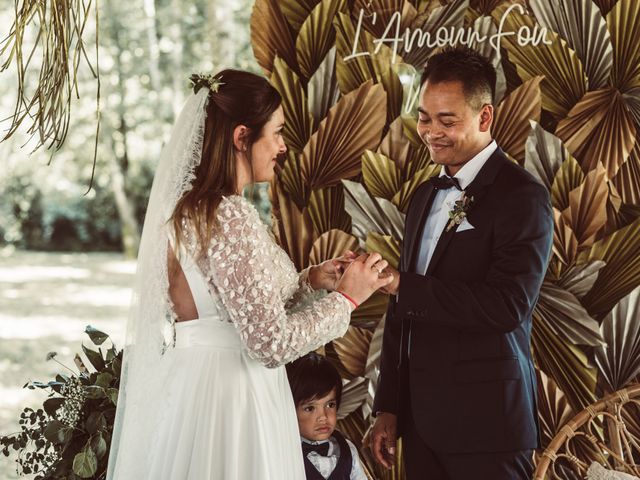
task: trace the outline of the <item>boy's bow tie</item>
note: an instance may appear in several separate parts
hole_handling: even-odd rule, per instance
[[[315,452],[322,456],[327,456],[329,451],[329,443],[331,442],[326,442],[318,444],[311,444],[304,442],[302,442],[303,453],[306,457],[306,455],[311,452]]]

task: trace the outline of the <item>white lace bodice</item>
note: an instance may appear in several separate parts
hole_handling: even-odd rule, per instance
[[[217,217],[219,224],[205,255],[200,257],[197,263],[208,284],[210,293],[218,305],[223,318],[235,325],[250,356],[269,367],[282,365],[343,335],[347,329],[352,308],[350,302],[338,293],[331,293],[316,300],[307,279],[307,270],[299,274],[289,257],[274,241],[253,205],[241,196],[224,197],[218,208]],[[187,232],[187,249],[190,256],[197,257],[195,237]]]

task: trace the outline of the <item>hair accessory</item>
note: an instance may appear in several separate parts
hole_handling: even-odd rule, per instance
[[[203,87],[208,88],[212,92],[217,93],[219,89],[224,83],[220,81],[222,77],[218,78],[211,74],[192,74],[189,79],[191,81],[191,85],[197,95],[199,90]]]

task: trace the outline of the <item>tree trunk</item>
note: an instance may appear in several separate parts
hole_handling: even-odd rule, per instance
[[[159,54],[158,35],[156,25],[156,13],[155,0],[143,0],[145,17],[147,22],[147,29],[146,27],[149,51],[149,67],[150,83],[153,90],[159,94],[161,90],[161,78],[159,66]]]
[[[110,156],[108,161],[111,174],[111,187],[119,216],[121,224],[121,231],[123,250],[125,254],[128,258],[134,258],[137,256],[140,239],[140,233],[138,221],[135,217],[133,206],[127,195],[125,187],[125,178],[117,160],[114,156]]]
[[[178,14],[168,29],[168,36],[172,43],[173,47],[171,55],[171,66],[173,89],[172,96],[173,118],[177,118],[184,100],[184,88],[188,78],[188,73],[184,72],[184,45],[182,23],[180,16]],[[171,0],[171,11],[175,12],[179,12],[183,11],[182,0]]]
[[[126,180],[129,164],[127,139],[128,133],[128,126],[125,119],[126,97],[126,79],[123,73],[122,55],[128,49],[122,44],[119,32],[120,25],[114,24],[112,30],[112,37],[117,52],[114,56],[115,64],[115,70],[118,76],[116,91],[118,95],[117,106],[113,109],[117,112],[118,124],[117,129],[107,123],[103,131],[104,138],[109,140],[113,154],[108,156],[108,163],[111,179],[111,187],[120,220],[123,251],[127,257],[134,258],[137,254],[140,238],[140,227],[134,213],[134,208],[127,191]],[[114,135],[116,129],[120,135]],[[107,8],[110,2],[106,2]]]

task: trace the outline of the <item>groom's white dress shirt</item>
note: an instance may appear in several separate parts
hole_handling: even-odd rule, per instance
[[[438,190],[433,202],[423,229],[416,267],[416,272],[424,275],[430,262],[439,239],[450,219],[449,212],[453,209],[455,202],[461,198],[463,193],[454,187],[446,190]],[[462,190],[468,187],[473,181],[480,170],[498,147],[494,140],[461,168],[453,177],[457,179]],[[446,175],[446,168],[442,166],[440,176]],[[464,226],[469,229],[474,226]],[[458,229],[462,229],[462,224]]]

